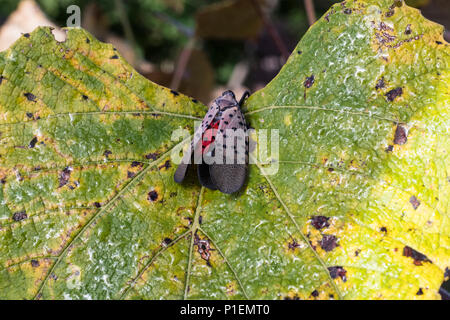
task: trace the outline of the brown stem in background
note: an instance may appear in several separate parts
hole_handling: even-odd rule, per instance
[[[136,55],[140,57],[140,53],[137,46],[130,22],[126,13],[126,11],[123,3],[122,0],[115,0],[115,5],[116,9],[119,14],[119,18],[121,22],[124,31],[125,37],[128,41],[132,47],[135,52]]]
[[[183,49],[177,61],[174,74],[172,79],[171,82],[170,87],[171,89],[176,91],[179,87],[187,66],[187,64],[191,55],[193,47],[194,47],[196,39],[195,37],[191,37],[188,42]]]
[[[315,13],[313,0],[304,0],[305,9],[307,14],[308,21],[310,26],[314,24],[316,20],[316,16]]]
[[[258,1],[259,0],[252,0],[253,5],[256,11],[261,18],[265,26],[274,42],[281,54],[284,59],[287,60],[290,54],[280,36],[278,32],[274,26],[270,18],[263,11]]]

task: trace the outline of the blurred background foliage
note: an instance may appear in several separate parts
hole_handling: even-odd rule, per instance
[[[130,0],[23,0],[39,8],[51,23],[64,28],[69,15],[66,11],[71,4],[78,5],[81,9],[82,26],[102,41],[113,43],[124,57],[141,73],[152,81],[197,98],[204,103],[208,103],[226,87],[235,90],[238,95],[247,89],[253,92],[265,86],[278,72],[289,54],[307,30],[314,17],[320,18],[325,11],[336,1],[328,0]],[[450,0],[406,0],[408,4],[421,8],[424,15],[448,28],[449,24]],[[0,24],[6,24],[11,13],[18,10],[20,0],[0,0]],[[308,2],[313,5],[308,17]]]

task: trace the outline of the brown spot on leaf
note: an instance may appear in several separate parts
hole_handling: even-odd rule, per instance
[[[298,247],[300,247],[300,244],[293,238],[292,237],[292,241],[288,243],[288,249],[290,250],[294,250]]]
[[[320,244],[321,248],[326,251],[328,252],[331,251],[338,246],[337,243],[337,238],[333,235],[324,235],[319,244]]]
[[[164,246],[168,246],[172,241],[173,240],[169,238],[165,238],[162,243]]]
[[[306,77],[304,83],[303,83],[306,88],[310,88],[314,83],[315,79],[314,75],[309,76],[311,77]]]
[[[385,87],[385,84],[384,77],[381,77],[377,82],[375,86],[376,91],[377,90],[381,89]]]
[[[174,90],[170,90],[170,91],[174,96],[178,96],[180,94],[178,92]]]
[[[420,202],[414,195],[410,197],[409,201],[412,205],[415,211],[420,205]]]
[[[109,59],[119,59],[118,55],[114,55]]]
[[[158,195],[157,191],[153,190],[149,192],[148,195],[147,199],[150,201],[154,202],[155,201],[158,199]]]
[[[166,162],[158,168],[160,169],[164,169],[163,168],[167,169],[171,167],[170,160],[166,160],[168,161],[164,161]]]
[[[211,256],[210,250],[211,251],[213,250],[210,246],[209,240],[205,239],[200,239],[200,237],[196,234],[195,233],[194,243],[197,247],[197,250],[200,255],[202,259],[206,261],[208,266],[211,266],[209,260]]]
[[[388,233],[387,232],[387,228],[383,226],[383,227],[380,228],[380,232]]]
[[[0,86],[5,78],[6,79],[4,76],[0,75]]]
[[[32,261],[31,259],[31,266],[35,268],[40,266],[40,265],[39,261],[33,259]]]
[[[30,36],[30,34],[28,33],[24,33],[23,36],[27,38],[31,37]]]
[[[318,297],[319,296],[319,292],[316,290],[314,290],[311,294],[312,297]]]
[[[26,211],[19,211],[21,212],[17,212],[13,214],[13,217],[12,217],[14,221],[20,221],[26,219],[28,217],[26,213]]]
[[[94,202],[94,206],[97,208],[100,208],[101,206],[102,205],[98,202]]]
[[[156,160],[158,158],[159,154],[157,153],[150,153],[146,155],[145,154],[145,158],[151,160]]]
[[[131,164],[131,168],[132,167],[142,166],[142,163],[137,161],[133,161]]]
[[[129,179],[134,177],[136,174],[136,173],[129,171],[127,171],[127,178],[129,178]]]
[[[311,224],[317,229],[320,230],[320,229],[329,227],[329,217],[321,216],[313,216],[311,220]]]
[[[335,266],[331,267],[328,267],[329,272],[332,279],[339,277],[340,277],[345,283],[347,279],[346,276],[347,271],[342,267],[340,266]]]
[[[393,145],[389,145],[385,150],[387,152],[392,152],[393,150]]]
[[[37,137],[34,137],[30,142],[28,147],[30,148],[34,148],[38,140]]]
[[[104,152],[104,156],[107,157],[113,153],[109,150],[105,150]]]
[[[425,255],[415,250],[408,246],[405,246],[403,250],[403,256],[408,257],[412,257],[410,258],[414,259],[414,264],[418,266],[421,266],[423,262],[431,262]]]
[[[405,29],[404,33],[407,35],[411,34],[412,30],[411,29],[411,24],[408,24]]]
[[[35,102],[36,96],[34,94],[30,93],[25,93],[24,96],[30,101],[31,101]]]
[[[388,9],[390,10],[386,12],[385,16],[389,18],[390,17],[394,15],[395,11],[391,8],[392,9]]]
[[[396,88],[391,90],[386,93],[385,95],[390,102],[394,101],[395,98],[402,95],[403,91],[402,87],[398,87]]]
[[[31,112],[27,112],[26,115],[27,117],[31,119],[32,117],[33,119],[33,114]]]
[[[70,178],[72,169],[69,167],[67,167],[63,169],[64,170],[60,173],[59,180],[59,188],[65,186],[68,182]]]
[[[419,289],[416,294],[417,295],[423,295],[423,291],[422,288],[419,288]]]
[[[395,132],[394,139],[394,144],[402,145],[406,143],[407,141],[407,131],[405,127],[401,125],[398,125]]]
[[[348,15],[352,13],[352,10],[348,8],[347,8],[343,10],[344,14],[347,14]]]

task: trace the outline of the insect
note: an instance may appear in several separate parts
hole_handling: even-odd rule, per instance
[[[224,193],[229,194],[239,191],[245,182],[247,173],[249,142],[247,135],[247,127],[244,116],[240,108],[245,100],[249,95],[249,91],[245,92],[238,103],[232,90],[227,90],[219,97],[215,99],[205,116],[201,124],[196,130],[188,151],[184,154],[183,158],[174,175],[174,181],[180,183],[184,180],[188,168],[193,156],[197,167],[198,178],[202,186],[206,187],[213,190],[219,190]]]

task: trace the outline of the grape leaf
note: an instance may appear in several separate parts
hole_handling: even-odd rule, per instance
[[[442,27],[423,18],[418,11],[398,1],[359,0],[334,5],[304,36],[277,77],[268,86],[252,95],[244,106],[247,120],[254,129],[279,129],[279,154],[268,156],[271,166],[260,161],[250,166],[248,183],[239,194],[229,195],[201,188],[193,175],[183,186],[172,182],[175,168],[169,154],[183,142],[170,139],[174,129],[185,128],[193,132],[194,121],[203,117],[206,107],[185,96],[145,80],[124,61],[111,45],[100,43],[82,29],[69,29],[66,42],[55,41],[49,28],[40,28],[20,38],[10,49],[0,54],[0,184],[0,298],[51,299],[331,299],[419,299],[440,298],[438,290],[450,267],[449,179],[449,49],[442,37]],[[280,166],[274,175],[268,168]]]

